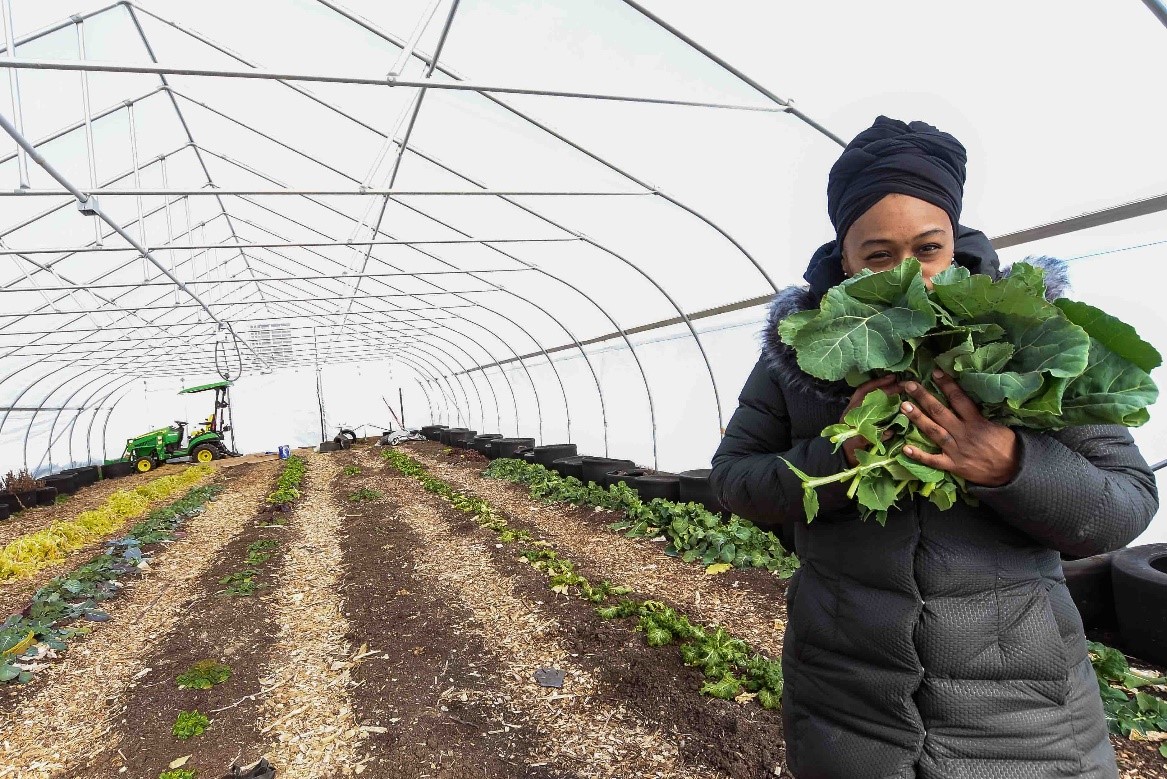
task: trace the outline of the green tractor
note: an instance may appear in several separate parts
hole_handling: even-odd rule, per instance
[[[132,462],[138,472],[145,473],[170,460],[189,457],[191,461],[205,464],[226,456],[239,456],[228,444],[224,434],[231,431],[228,389],[232,384],[228,381],[220,381],[183,390],[178,394],[188,394],[215,391],[214,409],[204,422],[203,427],[186,436],[186,422],[178,421],[172,426],[152,431],[128,440],[122,460]]]

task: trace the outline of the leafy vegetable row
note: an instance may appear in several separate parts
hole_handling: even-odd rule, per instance
[[[679,503],[658,498],[645,502],[627,484],[619,483],[606,489],[592,482],[586,485],[574,477],[563,477],[543,466],[514,459],[501,458],[493,461],[483,474],[490,477],[527,485],[532,498],[548,502],[560,502],[624,512],[624,518],[608,526],[630,538],[655,538],[663,535],[668,541],[665,552],[671,556],[679,556],[686,562],[700,562],[705,565],[724,564],[739,568],[763,568],[776,572],[783,578],[789,578],[798,567],[798,558],[786,551],[773,533],[761,530],[748,521],[735,515],[726,520],[697,503]]]
[[[32,679],[32,664],[54,657],[57,652],[64,651],[69,640],[90,630],[76,621],[105,621],[109,617],[98,605],[120,594],[122,587],[118,579],[148,567],[150,555],[143,547],[173,538],[176,529],[184,522],[202,512],[206,502],[214,498],[221,490],[216,484],[194,488],[169,506],[156,510],[131,528],[124,538],[109,543],[103,553],[77,569],[54,579],[36,592],[22,613],[10,616],[0,627],[0,682],[26,682]]]
[[[678,643],[683,662],[702,670],[707,680],[699,690],[702,694],[743,703],[754,700],[767,709],[779,708],[783,683],[780,662],[762,656],[719,626],[696,626],[682,613],[658,601],[638,601],[622,598],[613,605],[604,605],[610,597],[630,594],[631,588],[603,581],[595,585],[578,573],[573,562],[553,550],[547,542],[536,540],[525,530],[512,528],[494,507],[484,500],[456,491],[445,482],[431,475],[422,463],[401,452],[390,449],[383,452],[384,459],[400,472],[418,480],[426,490],[448,501],[455,509],[471,515],[480,526],[495,532],[501,543],[508,544],[524,542],[520,559],[546,574],[553,591],[566,596],[572,592],[598,606],[597,614],[604,619],[638,618],[637,629],[643,632],[650,647]]]
[[[1047,301],[1043,270],[1022,262],[1014,265],[1009,275],[997,281],[956,265],[933,277],[931,290],[923,283],[919,263],[913,258],[890,270],[877,273],[864,271],[826,292],[818,308],[791,314],[777,326],[780,339],[795,350],[801,370],[824,381],[843,381],[855,387],[876,376],[891,374],[916,381],[937,397],[945,398],[933,375],[937,368],[953,377],[989,419],[1019,427],[1046,431],[1091,424],[1143,425],[1159,392],[1149,373],[1162,362],[1159,353],[1128,324],[1090,305],[1066,299]],[[901,453],[907,444],[933,454],[940,451],[900,410],[901,399],[877,391],[822,434],[840,448],[847,439],[863,437],[871,449],[857,454],[858,466],[833,475],[814,477],[790,467],[804,483],[804,510],[809,521],[818,513],[817,486],[846,481],[863,514],[882,523],[899,500],[919,495],[946,511],[961,497],[974,504],[963,482],[949,473],[924,466]]]
[[[1111,733],[1125,736],[1134,740],[1147,740],[1153,736],[1167,733],[1167,700],[1149,693],[1142,688],[1167,685],[1167,677],[1149,677],[1131,670],[1123,652],[1096,642],[1088,642],[1089,653],[1100,689],[1108,726]],[[1158,746],[1160,754],[1167,758],[1167,741]]]
[[[161,477],[128,491],[122,490],[113,493],[100,508],[79,513],[74,519],[54,522],[45,529],[18,537],[7,544],[0,552],[0,581],[31,577],[44,568],[66,558],[69,553],[78,550],[124,525],[128,520],[145,513],[151,502],[164,499],[203,480],[215,470],[210,465],[196,465],[176,474]]]
[[[300,496],[300,487],[307,470],[306,463],[302,457],[293,454],[286,461],[277,482],[276,489],[267,497],[267,503],[276,508],[286,511]]]

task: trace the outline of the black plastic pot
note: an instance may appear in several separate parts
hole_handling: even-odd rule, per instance
[[[565,478],[570,477],[580,478],[582,463],[584,456],[577,456],[579,455],[557,459],[551,463],[551,469],[556,471],[560,476]]]
[[[1115,553],[1112,562],[1112,576],[1114,600],[1123,649],[1132,655],[1160,666],[1167,666],[1167,542],[1122,549]]]
[[[73,494],[79,487],[73,475],[61,473],[48,476],[44,480],[46,486],[50,486],[56,488],[59,494]]]
[[[103,478],[121,478],[130,475],[134,472],[134,466],[132,462],[126,461],[118,461],[120,462],[111,463],[104,465],[102,469]]]
[[[446,428],[438,431],[438,441],[444,445],[450,445],[451,441],[450,436],[453,434],[468,432],[468,428]]]
[[[535,438],[507,438],[505,437],[492,440],[485,456],[493,459],[514,457],[523,450],[533,448],[535,444]]]
[[[555,460],[566,457],[572,457],[578,455],[577,445],[573,444],[554,444],[539,446],[534,448],[534,462],[549,468]]]
[[[1062,566],[1068,589],[1082,619],[1085,629],[1112,629],[1117,625],[1112,578],[1112,561],[1115,551],[1089,557],[1067,559],[1063,557]]]
[[[679,478],[675,474],[660,472],[656,472],[632,478],[630,486],[635,489],[643,501],[647,501],[658,498],[670,501],[677,502],[679,498],[680,484]]]
[[[58,493],[57,489],[53,487],[43,487],[36,490],[37,505],[44,506],[54,504]]]
[[[610,471],[634,469],[636,465],[634,461],[601,457],[589,457],[585,456],[581,462],[579,478],[585,485],[592,481],[602,485],[606,473]]]
[[[468,447],[477,451],[481,454],[486,455],[488,445],[491,441],[504,437],[500,434],[481,434],[474,437],[471,441]]]
[[[527,449],[512,455],[521,459],[525,462],[533,464],[535,463],[535,453],[534,449]]]

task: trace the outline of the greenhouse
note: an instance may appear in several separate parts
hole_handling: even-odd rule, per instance
[[[1150,0],[1068,9],[1049,0],[940,9],[921,0],[788,6],[751,0],[402,0],[0,1],[0,599],[0,777],[673,777],[860,776],[813,751],[843,731],[868,743],[875,776],[1108,776],[1167,777],[1167,525],[1154,483],[1167,461],[1167,419],[1155,403],[1167,325],[1154,291],[1167,243],[1167,110],[1148,88],[1167,64],[1167,5]],[[838,228],[837,163],[879,115],[934,125],[963,144],[954,214],[935,193],[914,200],[949,212],[954,249],[936,275],[913,256],[889,269],[848,270],[846,235],[879,210],[868,201]],[[866,682],[825,682],[868,644],[895,646],[891,613],[853,601],[847,587],[909,521],[910,671],[907,712],[893,725],[864,716]],[[1013,682],[1057,702],[1047,719],[1021,709],[1003,726],[921,713],[934,680]],[[977,527],[991,585],[959,613],[976,672],[930,665],[928,631],[956,595],[928,578],[954,582],[980,566],[956,551],[969,538]],[[1004,478],[981,478],[933,434],[919,392],[946,395],[952,424],[970,395],[980,424],[965,440],[1009,436]],[[1007,676],[1024,638],[1049,631],[1068,668],[1082,646],[1090,698],[1029,671]],[[843,274],[795,315],[774,313],[812,278],[815,248],[837,239]],[[1033,772],[1015,774],[948,733],[980,727],[983,742],[1014,730]],[[864,346],[811,343],[831,308],[864,305]],[[809,422],[851,487],[840,510],[830,470],[799,471],[800,428]],[[872,279],[897,279],[893,353],[879,363]],[[1088,710],[1098,721],[1066,742],[1087,756],[1050,760],[1066,720]],[[965,224],[984,233],[993,282],[962,258]],[[895,398],[871,428],[875,393],[852,388],[898,371]],[[1002,291],[981,319],[950,290],[983,283]],[[802,642],[811,619],[789,613],[796,589],[832,626]],[[1005,510],[1000,495],[1050,482],[1051,498]],[[781,348],[812,389],[796,397],[780,375]],[[1073,436],[1103,428],[1125,461]],[[746,426],[757,416],[786,426],[776,439]],[[746,456],[765,457],[764,478],[746,477]],[[1033,343],[1041,365],[1018,366]]]

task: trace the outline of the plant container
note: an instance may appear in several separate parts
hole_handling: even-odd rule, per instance
[[[1121,549],[1112,558],[1112,584],[1118,624],[1124,651],[1140,659],[1159,666],[1167,666],[1167,543],[1155,543]]]
[[[11,515],[10,509],[6,503],[0,503],[0,521],[8,519]]]
[[[516,452],[513,456],[518,458],[529,464],[535,464],[535,452],[533,448],[529,448]]]
[[[45,486],[36,490],[37,505],[45,506],[54,504],[58,493],[57,488]]]
[[[15,514],[24,509],[37,506],[37,490],[15,493],[0,493],[0,500],[7,505],[11,514]]]
[[[73,469],[69,469],[61,473],[72,473],[79,488],[91,485],[97,482],[101,478],[99,470],[97,466],[86,466]]]
[[[341,449],[341,445],[335,441],[325,441],[320,443],[319,448],[319,453],[329,453],[338,451]]]
[[[447,431],[446,436],[448,445],[457,448],[466,449],[478,433],[474,430],[465,430],[461,431]]]
[[[534,447],[534,462],[549,468],[555,460],[562,458],[576,456],[578,453],[576,444],[554,444]]]
[[[424,426],[421,430],[421,434],[430,441],[438,441],[440,431],[447,429],[448,426],[442,425],[433,425],[429,426]]]

